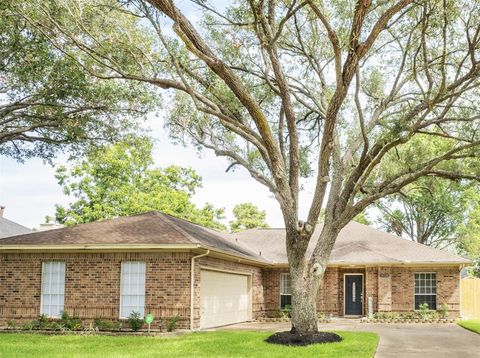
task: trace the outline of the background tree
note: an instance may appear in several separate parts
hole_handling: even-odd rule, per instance
[[[101,80],[97,77],[89,75],[70,54],[63,53],[55,48],[44,33],[26,20],[14,7],[19,6],[28,8],[30,3],[7,0],[0,3],[0,154],[10,156],[20,160],[33,156],[50,159],[56,151],[69,149],[78,151],[93,143],[111,142],[138,127],[136,119],[148,111],[154,97],[152,92],[143,84],[118,80]],[[129,41],[144,41],[148,37],[137,29],[134,20],[124,24],[130,35]],[[118,58],[119,64],[128,65],[128,58]],[[81,52],[77,51],[76,58],[80,57]],[[99,69],[97,75],[101,75],[103,70]],[[49,36],[58,36],[50,33]]]
[[[56,176],[66,195],[72,196],[76,199],[66,207],[56,206],[56,221],[67,226],[157,210],[183,218],[207,227],[218,229],[226,229],[220,221],[223,217],[224,209],[215,209],[211,204],[207,204],[202,208],[198,208],[191,202],[191,198],[195,192],[201,185],[201,177],[192,169],[175,166],[169,166],[165,168],[153,167],[152,144],[147,138],[130,138],[113,145],[90,149],[86,158],[73,161],[73,165],[68,170],[64,165],[58,169]]]
[[[174,92],[173,105],[169,108],[168,129],[176,141],[210,149],[231,161],[230,167],[241,166],[273,193],[282,211],[286,229],[286,247],[292,284],[292,333],[317,332],[316,296],[338,233],[350,220],[380,199],[396,193],[424,176],[435,176],[447,179],[479,179],[478,165],[467,165],[465,159],[478,158],[480,112],[478,108],[480,77],[480,4],[473,0],[453,0],[321,1],[312,0],[235,2],[219,10],[207,1],[191,1],[203,11],[202,20],[193,22],[172,0],[135,0],[124,6],[110,0],[73,1],[63,0],[38,3],[34,8],[19,10],[29,22],[53,34],[62,33],[62,42],[51,36],[52,43],[66,53],[75,53],[80,48],[94,65],[85,67],[93,76],[98,68],[109,68],[109,78],[120,78],[149,83]],[[141,29],[154,36],[154,51],[140,51],[146,42],[139,43],[125,51],[111,39],[124,36],[126,30],[117,24],[117,17],[129,16],[134,20],[142,17]],[[299,195],[303,177],[312,176],[315,186],[311,202],[300,203]],[[312,237],[322,206],[326,208],[325,221],[318,237]],[[135,56],[132,67],[123,67],[116,58]],[[438,145],[424,148],[422,143],[427,137],[438,138]],[[299,205],[309,210],[304,218],[299,216]],[[314,251],[306,255],[310,240],[315,240]],[[389,165],[395,158],[401,158],[395,166]]]
[[[408,238],[419,243],[438,248],[455,247],[459,228],[464,224],[469,203],[472,198],[473,188],[467,183],[459,183],[437,178],[425,178],[405,187],[397,194],[379,201],[376,205],[381,213],[378,222],[383,229]]]
[[[269,227],[266,221],[266,210],[260,210],[258,207],[251,203],[242,203],[236,205],[233,209],[235,220],[230,222],[230,231],[235,232],[256,228],[267,228]]]
[[[457,234],[457,239],[456,243],[457,249],[460,253],[474,261],[474,265],[469,269],[469,273],[474,276],[480,277],[480,193],[477,191],[473,191],[469,200],[466,212],[466,219],[463,224],[459,228]]]

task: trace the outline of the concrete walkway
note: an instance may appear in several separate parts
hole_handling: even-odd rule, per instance
[[[404,357],[441,358],[445,357],[452,358],[480,358],[480,335],[464,329],[455,324],[381,324],[361,323],[357,320],[336,320],[331,323],[320,325],[319,330],[336,330],[369,331],[379,334],[380,340],[375,357],[382,358]],[[246,330],[269,331],[284,331],[290,328],[289,323],[254,323],[239,324],[221,328],[223,330]]]

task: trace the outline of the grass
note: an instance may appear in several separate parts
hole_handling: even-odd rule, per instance
[[[217,331],[215,332],[206,332],[190,333],[182,336],[170,337],[120,336],[99,336],[20,334],[6,333],[0,334],[0,357],[117,357],[341,357],[370,358],[374,356],[379,339],[377,334],[368,332],[335,332],[343,338],[343,342],[312,345],[304,347],[289,347],[270,344],[263,341],[272,333],[266,332],[242,331]]]
[[[464,320],[458,321],[458,325],[466,329],[474,332],[480,334],[480,319],[473,319],[469,320]]]

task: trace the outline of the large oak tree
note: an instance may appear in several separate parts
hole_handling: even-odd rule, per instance
[[[168,125],[172,137],[208,149],[231,160],[231,166],[241,166],[272,192],[281,207],[286,227],[286,246],[292,282],[292,332],[317,332],[316,295],[339,231],[358,214],[381,198],[397,193],[405,186],[425,176],[436,176],[452,180],[462,178],[476,180],[479,174],[475,166],[464,165],[464,158],[478,158],[480,140],[478,129],[480,114],[478,107],[480,78],[480,4],[474,0],[388,0],[378,1],[256,0],[240,1],[218,8],[207,1],[194,0],[195,13],[172,0],[141,0],[122,3],[106,0],[64,1],[39,5],[23,15],[34,25],[62,35],[62,41],[52,38],[57,47],[67,53],[80,47],[92,60],[84,69],[94,76],[98,68],[109,68],[108,77],[147,82],[167,91],[174,98],[169,110]],[[128,17],[142,19],[143,31],[156,34],[152,52],[146,51],[142,42],[129,49],[112,48],[111,41],[125,32],[112,19]],[[298,202],[303,177],[312,177],[316,184],[311,202]],[[431,136],[441,138],[441,144],[423,153],[422,139]],[[323,205],[326,219],[319,236],[312,237]],[[124,68],[116,61],[123,56],[132,57],[132,66]],[[95,38],[91,27],[103,26],[104,35]],[[299,218],[299,205],[308,207],[308,216]],[[410,160],[399,160],[397,166],[383,165],[396,157]],[[310,240],[315,240],[313,252],[306,252]]]
[[[81,50],[67,54],[58,50],[48,38],[61,35],[52,33],[48,35],[28,21],[18,9],[30,9],[31,3],[6,0],[0,3],[0,154],[22,160],[34,156],[49,160],[59,151],[71,150],[77,154],[84,151],[89,145],[109,142],[113,142],[128,133],[136,132],[138,128],[138,119],[145,115],[154,99],[153,93],[143,84],[118,80],[103,80],[84,71],[78,62],[82,54]],[[145,37],[141,32],[134,34],[135,24],[131,22],[125,25],[132,32],[130,36],[131,41],[137,41]],[[118,59],[124,65],[128,64],[128,59]],[[96,74],[101,75],[102,69]]]

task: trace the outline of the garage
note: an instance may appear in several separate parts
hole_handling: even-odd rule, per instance
[[[251,304],[249,284],[250,276],[235,273],[206,270],[202,270],[200,281],[200,329],[220,326],[247,321],[251,319]]]

